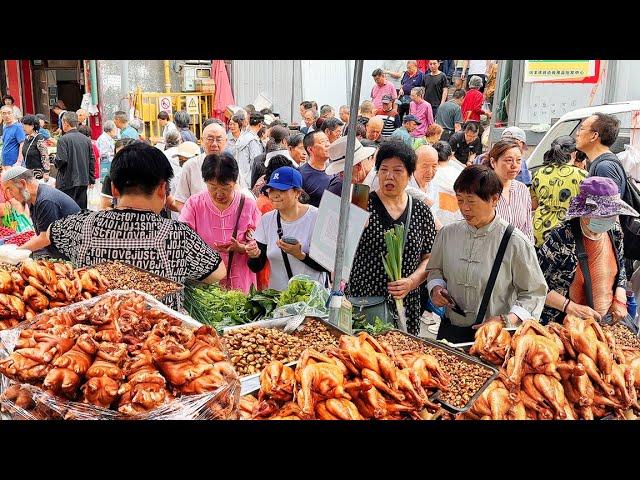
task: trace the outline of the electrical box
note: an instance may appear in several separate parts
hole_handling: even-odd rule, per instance
[[[182,68],[182,91],[187,92],[196,91],[196,80],[207,79],[211,79],[211,67],[210,63],[208,65],[196,64],[184,64]]]

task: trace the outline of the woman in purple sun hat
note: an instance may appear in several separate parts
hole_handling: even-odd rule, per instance
[[[581,184],[579,194],[571,200],[565,221],[549,233],[538,253],[538,259],[549,289],[541,319],[544,324],[553,321],[561,323],[566,315],[587,319],[594,319],[603,323],[623,321],[635,331],[634,323],[627,312],[625,286],[627,280],[623,260],[623,235],[618,220],[618,215],[639,216],[637,212],[621,199],[616,183],[612,179],[601,177],[589,177]]]

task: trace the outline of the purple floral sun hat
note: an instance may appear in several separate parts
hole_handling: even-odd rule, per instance
[[[578,217],[593,217],[600,218],[609,217],[617,215],[623,215],[636,217],[640,216],[638,212],[621,199],[617,184],[609,178],[595,176],[586,178],[580,186],[580,191],[578,195],[572,199],[566,217],[568,219]]]

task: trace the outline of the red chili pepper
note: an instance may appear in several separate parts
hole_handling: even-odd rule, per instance
[[[30,231],[23,232],[6,241],[5,240],[5,244],[14,244],[18,246],[20,246],[24,244],[28,241],[34,236],[35,236],[35,232],[34,232],[30,230]]]

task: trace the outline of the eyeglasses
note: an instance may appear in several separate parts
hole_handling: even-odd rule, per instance
[[[225,138],[223,137],[206,137],[202,139],[207,143],[215,143],[219,144],[223,143],[223,142]]]
[[[520,159],[503,159],[499,160],[509,165],[520,165],[522,161],[521,157]]]
[[[591,129],[586,128],[582,125],[581,125],[578,130],[578,132],[585,131],[589,131],[594,133],[598,133],[597,132]]]

